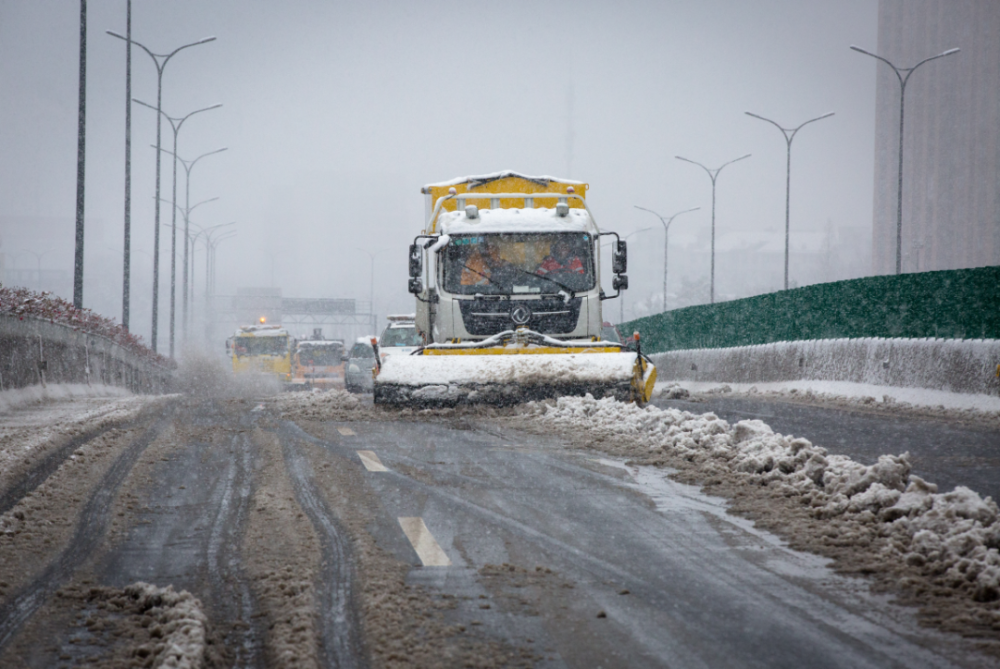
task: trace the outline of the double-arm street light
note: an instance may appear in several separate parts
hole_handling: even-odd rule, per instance
[[[179,131],[187,119],[198,113],[218,108],[223,105],[215,104],[208,107],[195,110],[182,117],[172,117],[165,112],[135,98],[136,103],[159,112],[170,124],[173,131],[173,151],[169,152],[173,157],[172,188],[173,192],[171,202],[176,205],[177,191],[177,147]],[[172,210],[171,227],[171,268],[170,301],[169,357],[173,359],[175,346],[176,266],[176,214],[177,210],[176,206]],[[163,149],[157,145],[158,151]]]
[[[701,207],[696,207],[677,212],[665,220],[663,216],[652,210],[640,206],[634,205],[635,208],[651,213],[659,218],[664,227],[665,234],[664,241],[663,286],[663,295],[662,308],[665,313],[667,310],[667,285],[668,253],[668,238],[669,226],[676,217],[682,214],[699,210]]]
[[[933,60],[957,53],[961,50],[957,48],[950,49],[937,55],[926,58],[910,68],[899,68],[885,58],[865,50],[857,46],[851,45],[851,49],[874,58],[886,64],[892,69],[900,83],[900,108],[898,162],[897,199],[897,233],[896,256],[896,274],[901,274],[902,244],[902,201],[903,179],[903,140],[905,89],[909,78],[916,69],[922,65]]]
[[[220,224],[207,227],[202,227],[192,223],[191,226],[197,230],[196,234],[192,235],[191,240],[191,298],[193,303],[195,291],[194,289],[195,269],[195,255],[196,244],[199,237],[204,238],[206,254],[208,257],[211,246],[212,236],[217,233],[221,233],[220,229],[235,225],[235,221],[224,224]],[[206,287],[205,293],[207,299],[208,291],[208,284],[209,258],[206,257],[206,273],[205,277]]]
[[[190,206],[190,180],[191,172],[197,162],[205,157],[226,151],[229,147],[222,147],[202,154],[191,160],[185,160],[174,152],[164,151],[174,156],[175,160],[180,162],[185,169],[186,177],[186,203],[184,209],[184,217],[185,227],[184,234],[185,244],[183,262],[183,268],[184,276],[182,288],[184,294],[182,301],[182,329],[186,334],[187,330],[188,306],[188,281],[189,269],[188,242],[190,238],[190,212],[201,204],[218,199],[214,198],[200,202],[196,205]]]
[[[372,322],[373,331],[375,331],[376,336],[378,335],[377,328],[378,325],[375,321],[375,315],[373,299],[374,271],[374,259],[383,252],[381,251],[374,253],[361,248],[357,248],[355,249],[368,255],[371,261],[370,268],[370,294],[369,309]]]
[[[711,179],[712,185],[712,204],[711,227],[711,254],[710,287],[710,302],[714,304],[715,262],[715,225],[716,181],[718,176],[722,169],[728,165],[751,156],[751,154],[747,154],[738,158],[729,161],[717,168],[711,169],[695,161],[679,156],[675,156],[676,159],[694,164],[704,169]]]
[[[162,76],[166,65],[172,57],[184,49],[213,41],[216,37],[208,37],[198,41],[180,46],[167,54],[155,54],[143,44],[110,30],[106,33],[112,36],[124,40],[128,44],[134,44],[142,49],[150,56],[157,70],[157,104],[156,177],[154,235],[154,252],[153,295],[151,341],[151,347],[153,351],[157,351],[158,317],[159,255],[160,201],[160,187],[161,165],[160,155],[161,141],[162,87]]]
[[[789,278],[789,241],[790,219],[790,161],[792,140],[801,128],[808,124],[834,115],[834,112],[829,112],[818,117],[806,121],[793,129],[786,128],[771,119],[746,111],[747,115],[772,124],[781,131],[786,141],[787,149],[786,174],[786,214],[785,237],[784,274],[784,289],[788,290]]]

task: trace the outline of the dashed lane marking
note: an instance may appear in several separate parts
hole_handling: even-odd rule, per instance
[[[398,521],[421,561],[424,566],[451,566],[451,561],[434,538],[421,517],[399,517]]]
[[[356,434],[351,428],[347,427],[341,427],[339,426],[335,429],[343,436],[355,436]]]
[[[370,450],[359,450],[357,453],[363,465],[368,471],[377,472],[384,472],[389,470],[383,465],[375,452]]]

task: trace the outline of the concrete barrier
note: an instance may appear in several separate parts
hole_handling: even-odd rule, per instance
[[[757,383],[800,380],[842,381],[877,385],[934,389],[960,393],[1000,395],[1000,380],[997,376],[1000,359],[1000,340],[854,338],[782,342],[730,348],[677,350],[650,355],[658,371],[658,379],[737,383]]]
[[[105,337],[89,334],[68,326],[34,318],[0,314],[0,390],[50,383],[99,383],[124,387],[135,393],[161,393],[169,390],[173,374],[171,370],[144,358]]]

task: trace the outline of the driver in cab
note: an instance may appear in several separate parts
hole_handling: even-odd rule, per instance
[[[493,282],[492,274],[503,269],[509,265],[500,255],[499,247],[487,238],[469,257],[464,264],[461,277],[462,286],[483,285]]]
[[[584,265],[578,254],[574,253],[572,246],[567,240],[559,239],[553,243],[550,255],[545,258],[537,270],[537,274],[544,276],[555,273],[566,273],[583,275],[585,271]]]

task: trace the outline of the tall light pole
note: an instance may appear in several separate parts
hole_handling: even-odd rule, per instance
[[[376,331],[376,337],[377,335],[377,324],[375,320],[373,297],[374,273],[374,259],[382,252],[380,251],[373,254],[365,249],[358,248],[356,249],[368,255],[371,261],[370,270],[370,298],[369,305],[370,315],[372,319],[372,323],[373,331]]]
[[[668,238],[669,226],[676,217],[682,214],[699,210],[700,206],[678,212],[672,215],[666,220],[659,214],[652,210],[634,205],[635,208],[651,213],[658,217],[663,225],[665,233],[664,242],[663,298],[662,307],[663,311],[667,312],[667,279],[668,257]]]
[[[186,338],[188,334],[188,320],[187,316],[188,294],[188,275],[190,274],[193,280],[194,269],[192,265],[189,273],[188,268],[188,250],[189,244],[192,248],[191,252],[193,255],[193,240],[189,234],[188,229],[194,223],[190,223],[190,213],[199,206],[208,203],[221,199],[216,196],[199,202],[194,205],[182,207],[178,204],[172,203],[174,207],[182,212],[185,222],[184,249],[184,276],[182,284],[182,289],[184,293],[182,302],[183,306],[183,311],[182,332]],[[193,289],[191,292],[191,298],[193,301]]]
[[[857,46],[851,45],[851,49],[874,58],[885,63],[892,69],[900,83],[900,109],[899,132],[898,165],[897,196],[897,233],[896,256],[896,275],[901,274],[902,245],[902,198],[903,176],[903,140],[905,89],[909,78],[916,69],[927,62],[960,52],[959,48],[950,49],[937,55],[926,58],[910,68],[899,68],[885,58],[865,50]]]
[[[159,112],[170,124],[173,131],[173,152],[167,152],[174,156],[173,164],[172,185],[173,194],[171,202],[175,205],[172,210],[171,227],[171,266],[169,336],[169,357],[174,358],[175,342],[176,266],[176,217],[177,209],[176,205],[177,189],[177,145],[179,132],[186,120],[195,114],[221,107],[221,104],[215,104],[208,107],[195,110],[182,117],[172,117],[165,112],[135,98],[136,103]],[[157,150],[163,150],[158,145]]]
[[[211,240],[210,247],[210,280],[211,292],[214,296],[216,288],[216,252],[217,248],[222,242],[237,236],[237,231],[229,231],[217,238],[218,239]]]
[[[806,121],[793,129],[786,128],[771,119],[746,111],[747,115],[770,123],[781,131],[786,141],[787,150],[786,171],[786,214],[785,237],[784,278],[784,289],[788,290],[789,278],[789,241],[790,219],[790,161],[792,140],[801,128],[808,124],[834,115],[834,112],[829,112],[818,117]]]
[[[215,253],[217,248],[220,243],[235,236],[236,231],[228,231],[217,238],[213,239],[210,231],[206,236],[206,274],[205,281],[206,285],[205,302],[205,336],[206,342],[210,342],[212,334],[212,322],[209,317],[210,311],[210,292],[213,296],[215,292]]]
[[[738,158],[731,160],[717,168],[711,169],[695,161],[679,156],[675,156],[676,159],[694,164],[704,169],[711,179],[712,187],[712,205],[711,228],[711,258],[710,281],[710,303],[714,304],[715,264],[715,225],[716,181],[718,176],[722,169],[728,165],[751,156],[751,154],[747,154]]]
[[[193,303],[194,297],[195,262],[194,259],[195,245],[198,237],[205,237],[205,242],[206,254],[208,254],[210,236],[218,229],[230,226],[235,225],[235,221],[224,224],[220,224],[204,228],[193,223],[190,225],[199,231],[191,237],[191,298]],[[207,269],[206,271],[206,284],[208,280]]]
[[[130,323],[130,286],[131,264],[131,94],[131,0],[127,0],[126,23],[126,96],[125,127],[125,156],[124,211],[123,269],[122,324],[125,331],[129,331]]]
[[[168,54],[156,54],[140,43],[131,39],[109,30],[108,34],[140,47],[150,56],[157,70],[157,108],[156,175],[154,235],[154,249],[153,294],[151,340],[151,348],[157,352],[158,316],[159,258],[160,199],[160,187],[161,165],[160,155],[161,141],[162,79],[164,68],[171,58],[183,49],[214,41],[215,37],[208,37],[198,41],[178,47]]]
[[[186,185],[185,224],[184,236],[185,242],[183,265],[184,277],[182,285],[183,296],[182,305],[182,330],[187,333],[189,259],[188,252],[190,237],[189,229],[190,225],[189,215],[192,210],[201,204],[218,198],[201,202],[190,207],[190,178],[192,169],[198,161],[207,156],[226,151],[229,147],[223,147],[202,154],[191,160],[185,160],[174,152],[164,151],[173,155],[175,159],[181,163],[186,173]],[[193,264],[190,272],[193,277]]]
[[[80,0],[80,7],[79,70],[77,167],[74,278],[74,291],[73,304],[78,309],[83,309],[84,236],[85,171],[86,83],[86,0]]]

